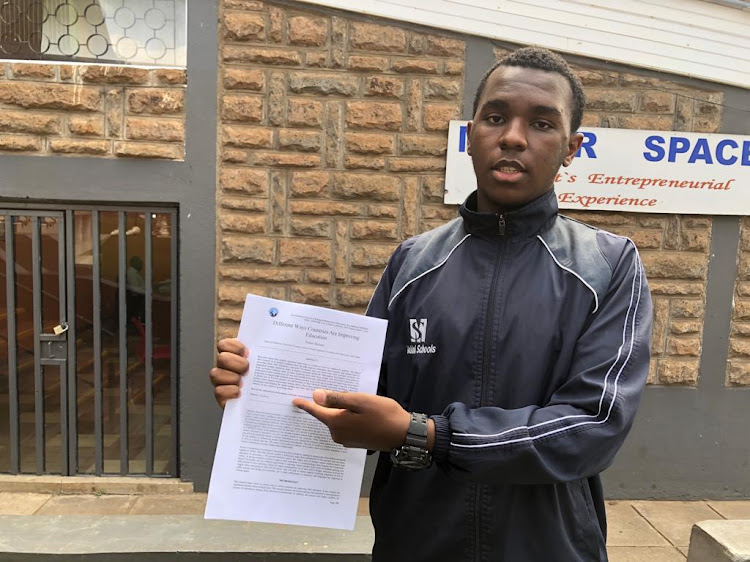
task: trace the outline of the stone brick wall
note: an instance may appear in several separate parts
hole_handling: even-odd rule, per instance
[[[0,67],[0,152],[42,155],[179,159],[184,158],[184,97],[186,78],[184,70],[134,68],[130,67],[31,63],[4,63]]]
[[[464,43],[439,33],[426,33],[392,24],[375,24],[340,13],[320,12],[251,0],[223,0],[221,13],[220,126],[221,158],[218,200],[219,235],[218,334],[235,336],[246,292],[363,312],[391,252],[400,241],[456,216],[456,209],[441,204],[448,121],[460,117],[464,64]]]
[[[442,204],[444,167],[448,120],[459,117],[463,93],[464,47],[462,41],[384,21],[362,21],[342,12],[317,12],[254,0],[223,0],[221,24],[221,140],[218,327],[219,336],[235,335],[246,291],[287,299],[362,312],[393,248],[404,239],[456,217],[456,207]],[[650,280],[655,307],[650,384],[694,385],[698,382],[711,226],[709,217],[599,212],[568,212],[570,216],[632,238],[638,246]],[[652,77],[576,66],[590,101],[584,124],[590,126],[703,132],[716,132],[720,126],[722,94]],[[507,51],[496,49],[498,58]]]
[[[730,386],[750,386],[750,217],[742,217],[741,222],[741,234],[739,251],[737,280],[735,286],[727,372],[726,384]]]

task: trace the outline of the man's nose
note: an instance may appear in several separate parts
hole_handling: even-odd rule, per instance
[[[520,119],[515,119],[508,122],[506,126],[503,129],[500,139],[499,138],[501,148],[504,148],[518,150],[525,150],[527,146],[527,131],[525,126]]]

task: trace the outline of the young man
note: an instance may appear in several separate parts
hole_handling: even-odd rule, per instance
[[[560,57],[546,50],[530,48],[517,50],[487,72],[478,89],[467,139],[479,187],[461,207],[459,219],[402,243],[393,254],[372,299],[367,313],[389,320],[378,396],[315,390],[312,401],[296,399],[294,403],[326,424],[335,440],[347,446],[382,450],[372,488],[370,508],[376,535],[373,553],[375,561],[590,561],[607,560],[605,511],[599,473],[610,464],[631,426],[647,378],[652,307],[642,266],[633,242],[560,216],[552,183],[560,167],[570,165],[581,144],[580,125],[585,101],[580,83]],[[243,346],[233,339],[219,342],[218,367],[210,373],[220,405],[238,393],[239,374],[247,369]]]

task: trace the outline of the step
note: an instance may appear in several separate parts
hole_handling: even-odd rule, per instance
[[[93,476],[17,475],[8,475],[0,474],[0,492],[64,494],[92,494],[101,493],[106,494],[185,494],[193,492],[193,484],[189,482],[184,482],[176,478],[165,478],[106,476],[97,477]]]
[[[355,530],[349,531],[269,524],[206,520],[200,515],[131,515],[127,516],[0,516],[0,562],[24,560],[90,560],[100,562],[132,560],[152,562],[194,560],[217,562],[221,560],[290,562],[334,560],[338,562],[370,561],[374,534],[368,517],[358,515]]]
[[[690,541],[688,556],[688,562],[750,562],[750,520],[710,520],[697,523],[693,526]]]

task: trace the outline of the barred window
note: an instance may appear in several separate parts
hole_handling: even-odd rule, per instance
[[[186,0],[0,0],[0,59],[29,60],[51,60],[179,67],[186,67]]]

